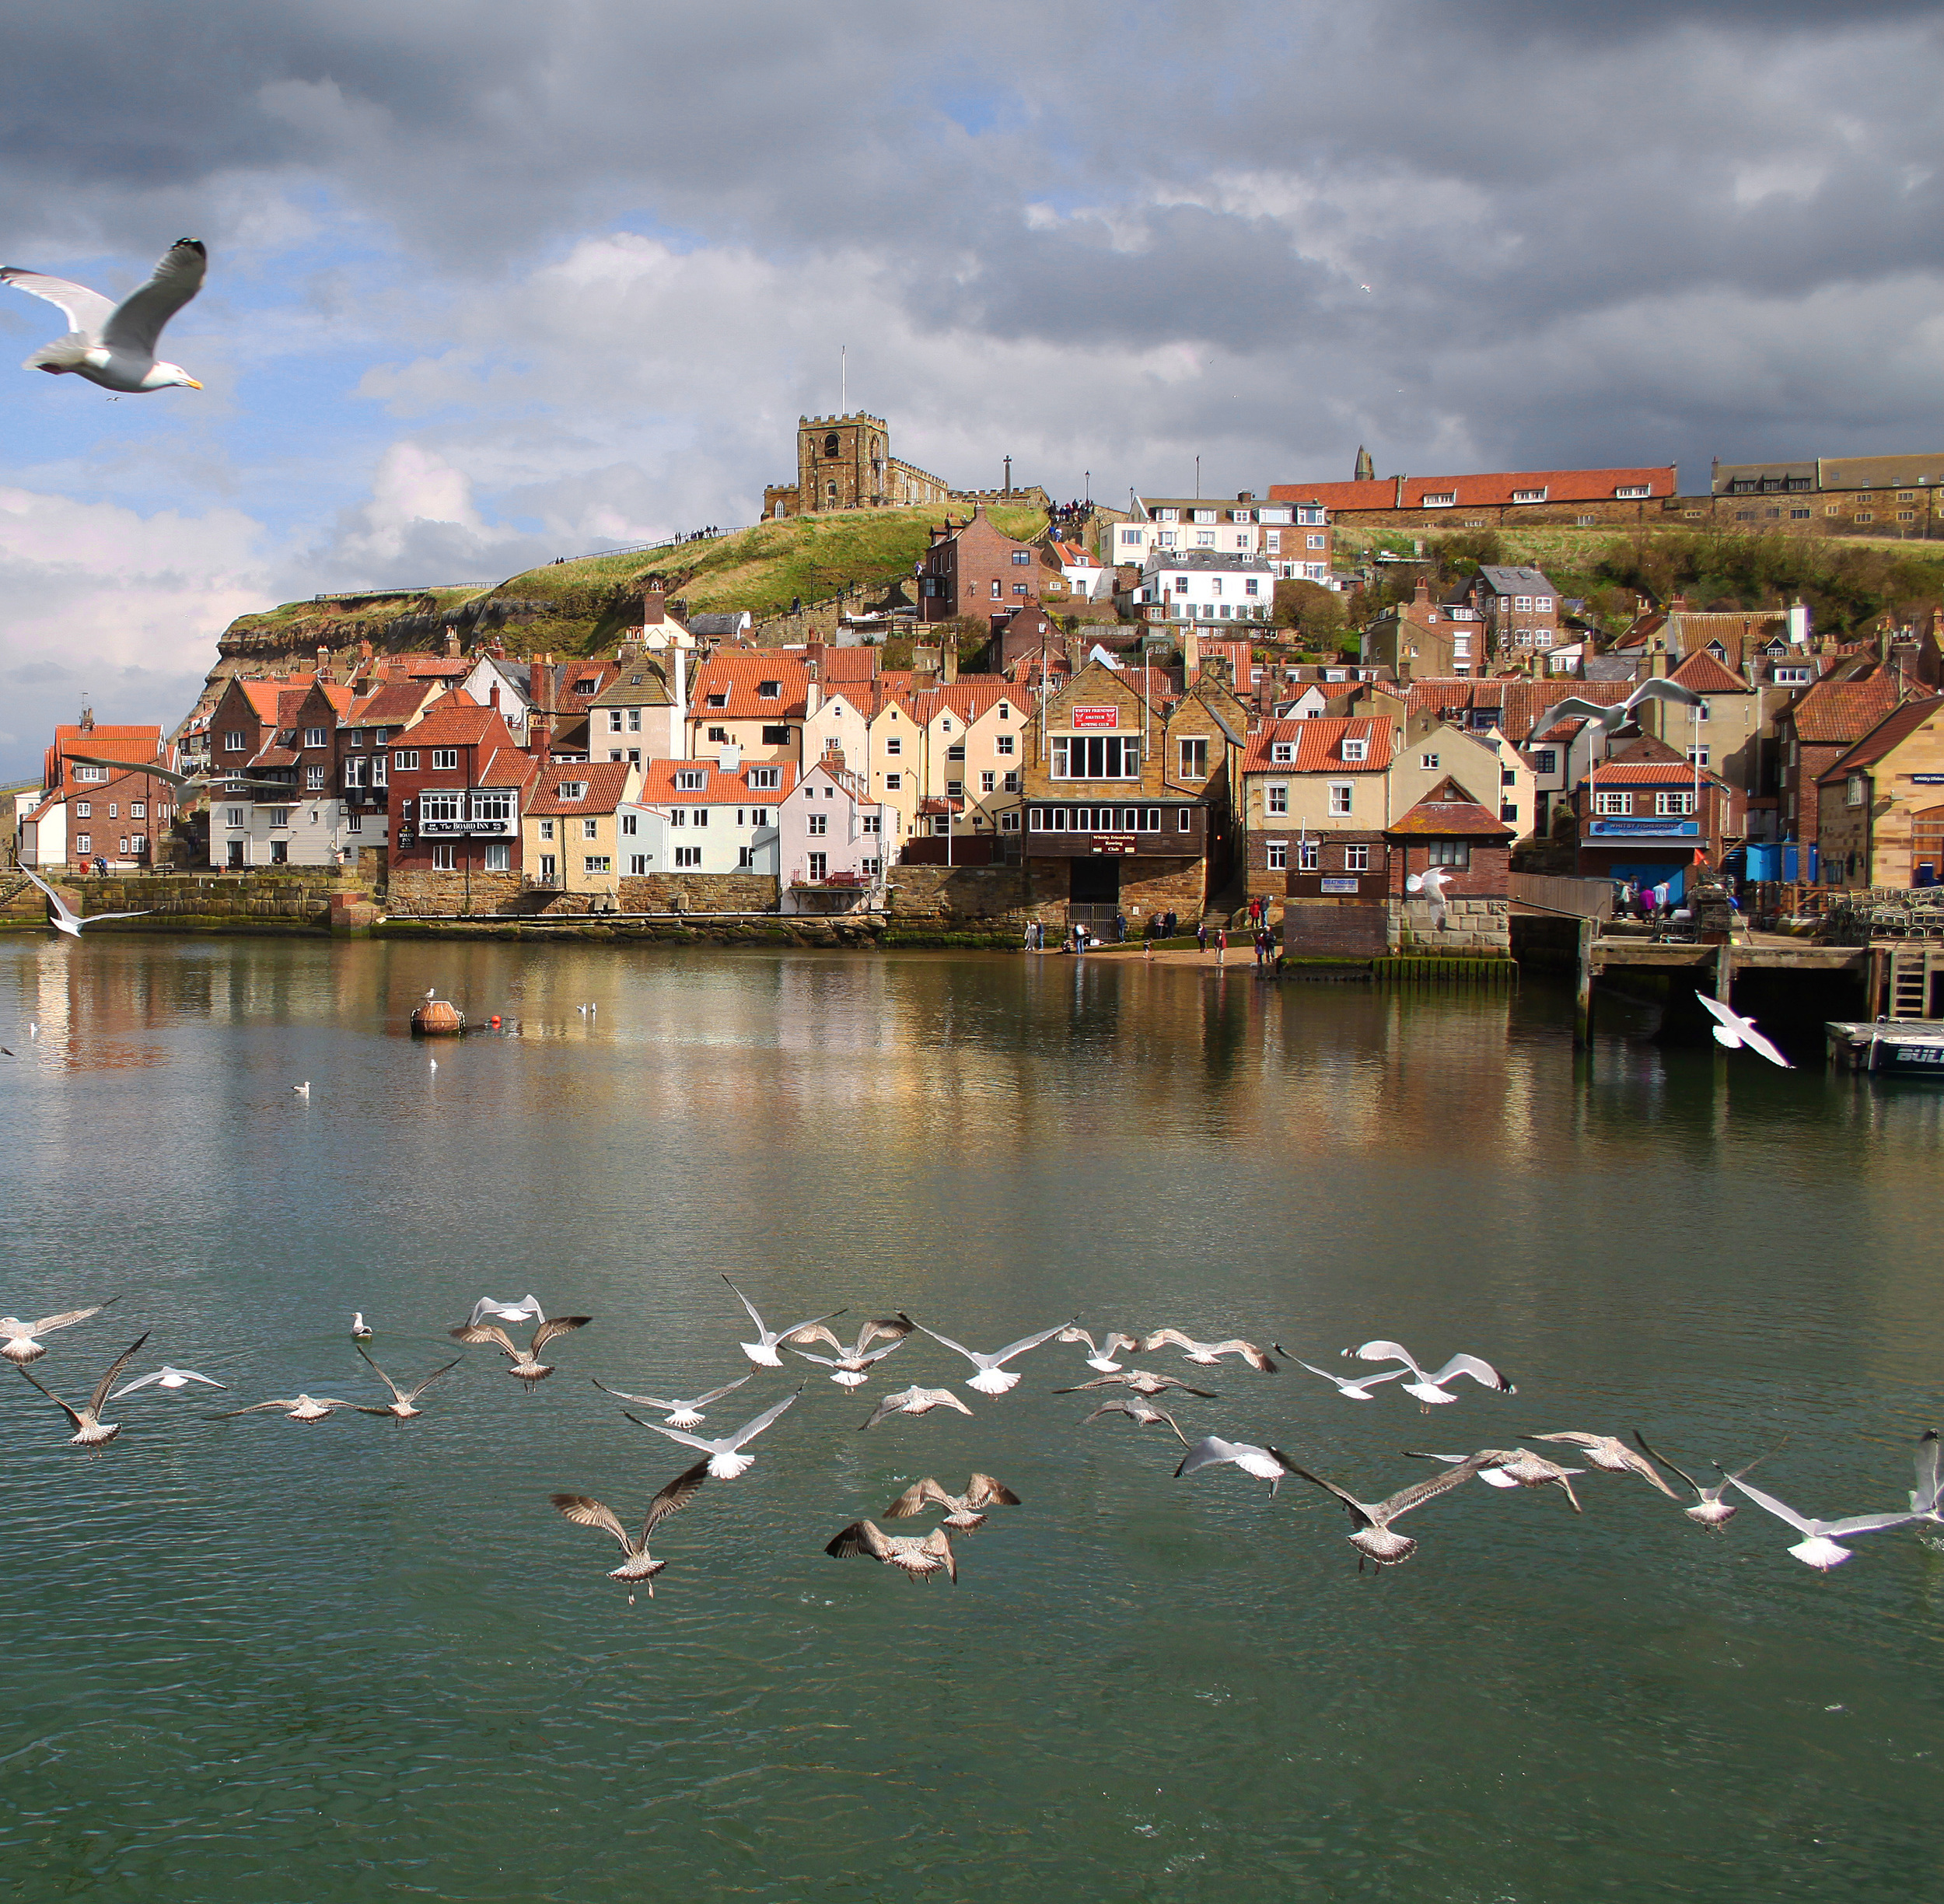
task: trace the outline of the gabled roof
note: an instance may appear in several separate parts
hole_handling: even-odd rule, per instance
[[[1505,838],[1513,838],[1516,831],[1473,800],[1453,777],[1447,776],[1386,830],[1386,836]]]
[[[1264,723],[1248,740],[1242,771],[1307,773],[1380,772],[1387,770],[1392,758],[1393,722],[1383,716],[1343,718],[1324,717]],[[1346,760],[1343,754],[1343,741],[1360,739],[1365,743],[1365,757],[1361,761]],[[1273,754],[1277,744],[1294,744],[1294,760],[1278,762]]]
[[[614,677],[589,703],[596,708],[666,707],[673,705],[673,696],[660,663],[645,659],[620,666]]]
[[[1625,701],[1631,690],[1626,682],[1578,681],[1569,678],[1538,680],[1521,677],[1432,678],[1411,682],[1404,691],[1411,712],[1442,714],[1447,709],[1488,710],[1493,722],[1516,747],[1527,744],[1537,725],[1543,733],[1554,725],[1544,719],[1548,708],[1569,696],[1580,696],[1606,707]]]
[[[1455,496],[1455,508],[1512,505],[1515,492],[1543,489],[1549,503],[1612,499],[1619,488],[1645,487],[1654,497],[1673,495],[1677,486],[1675,466],[1655,467],[1535,471],[1446,476],[1371,478],[1359,481],[1272,485],[1268,493],[1272,501],[1319,501],[1332,510],[1389,509],[1400,506],[1407,509],[1421,509],[1426,495]]]
[[[1552,584],[1539,569],[1526,566],[1481,565],[1479,573],[1496,594],[1540,592],[1554,596],[1558,594]]]
[[[631,768],[626,761],[563,765],[551,762],[538,766],[535,789],[523,803],[523,810],[530,815],[593,815],[613,812],[624,799]],[[562,793],[562,786],[578,786],[582,791],[572,799]]]
[[[1703,649],[1691,653],[1671,672],[1670,679],[1700,693],[1743,693],[1753,691],[1747,681]]]
[[[438,691],[435,684],[428,682],[386,681],[356,700],[341,718],[341,725],[352,727],[372,726],[401,727],[411,723]]]
[[[1883,719],[1852,748],[1818,778],[1822,782],[1879,763],[1893,749],[1944,709],[1944,698],[1933,697],[1905,702]]]
[[[522,788],[535,779],[538,764],[533,757],[509,744],[497,747],[483,768],[477,769],[474,777],[474,785],[481,788]]]
[[[1614,761],[1600,765],[1579,782],[1580,786],[1599,789],[1611,786],[1692,786],[1697,776],[1695,768],[1684,759],[1656,758]],[[1699,780],[1722,789],[1726,785],[1718,776],[1705,768],[1698,772]]]
[[[777,650],[719,653],[703,662],[695,672],[688,712],[693,719],[737,719],[779,721],[802,720],[806,716],[809,677],[802,659]],[[774,696],[760,696],[757,689],[765,681],[775,681],[779,690]],[[711,705],[711,696],[722,695],[723,705]]]
[[[1785,712],[1783,717],[1792,721],[1797,740],[1804,744],[1851,747],[1897,706],[1900,691],[1897,678],[1886,670],[1878,670],[1861,680],[1823,681],[1810,684]]]
[[[481,705],[462,690],[453,690],[435,702],[411,731],[411,738],[414,746],[477,746],[494,742],[505,747],[511,744],[511,736],[498,710]]]
[[[778,804],[796,785],[797,768],[792,762],[747,762],[734,772],[723,772],[718,764],[705,760],[660,760],[643,764],[643,782],[638,800],[643,804],[671,804],[756,803],[767,806]],[[757,768],[778,774],[776,786],[757,788],[748,784],[749,772]],[[702,773],[705,782],[700,789],[677,788],[677,773]]]

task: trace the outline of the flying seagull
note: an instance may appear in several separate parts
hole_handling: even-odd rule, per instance
[[[872,1365],[895,1350],[912,1332],[914,1325],[901,1316],[894,1319],[876,1319],[865,1324],[853,1343],[845,1344],[821,1322],[807,1324],[786,1338],[794,1353],[831,1371],[830,1381],[848,1389],[865,1384]],[[812,1354],[796,1344],[825,1343],[834,1351],[834,1358]],[[885,1346],[873,1348],[872,1344],[883,1340]]]
[[[1141,1339],[1121,1331],[1104,1332],[1097,1342],[1091,1332],[1075,1325],[1061,1330],[1057,1340],[1062,1343],[1085,1342],[1087,1346],[1086,1366],[1103,1373],[1117,1373],[1123,1365],[1112,1359],[1120,1349],[1138,1352],[1142,1349]]]
[[[511,1321],[532,1321],[537,1324],[547,1319],[537,1298],[530,1293],[516,1303],[502,1303],[490,1297],[482,1297],[475,1303],[465,1327],[475,1327],[488,1318]]]
[[[753,1377],[753,1374],[746,1374],[707,1392],[690,1398],[665,1398],[616,1390],[595,1377],[593,1384],[620,1399],[666,1412],[666,1425],[674,1428],[692,1429],[700,1426],[705,1418],[702,1411],[709,1405],[743,1385]]]
[[[628,1586],[628,1603],[631,1606],[637,1601],[634,1589],[638,1584],[653,1598],[652,1579],[668,1563],[651,1558],[647,1548],[648,1538],[659,1522],[689,1503],[708,1478],[710,1464],[702,1461],[687,1469],[659,1490],[651,1501],[638,1538],[630,1536],[611,1509],[589,1496],[557,1493],[549,1496],[553,1505],[565,1518],[576,1524],[609,1532],[620,1542],[625,1559],[607,1576]]]
[[[1944,1507],[1940,1507],[1940,1489],[1944,1487],[1944,1477],[1940,1476],[1940,1442],[1937,1430],[1926,1430],[1917,1442],[1914,1458],[1915,1476],[1918,1485],[1908,1497],[1914,1517],[1935,1523],[1944,1523]]]
[[[1471,1456],[1404,1451],[1407,1458],[1437,1461],[1453,1466],[1474,1461],[1481,1463],[1477,1479],[1494,1488],[1557,1486],[1563,1490],[1576,1514],[1583,1511],[1571,1484],[1571,1476],[1585,1472],[1582,1469],[1568,1468],[1523,1448],[1478,1450]]]
[[[119,773],[138,773],[161,781],[180,793],[206,786],[243,786],[251,791],[289,796],[295,783],[248,777],[240,771],[184,773],[163,767],[158,763],[137,762],[71,754],[64,756],[71,764],[100,768]]]
[[[1232,1463],[1249,1475],[1271,1481],[1272,1497],[1276,1493],[1287,1467],[1270,1449],[1253,1444],[1235,1444],[1212,1435],[1194,1444],[1175,1471],[1175,1479],[1191,1475],[1207,1466]]]
[[[1233,1353],[1258,1372],[1276,1373],[1279,1365],[1259,1346],[1239,1338],[1208,1342],[1198,1341],[1173,1328],[1151,1332],[1142,1346],[1148,1353],[1163,1346],[1180,1346],[1188,1360],[1205,1365],[1215,1365],[1223,1356]]]
[[[825,1552],[834,1558],[866,1555],[901,1570],[916,1583],[942,1570],[955,1584],[957,1570],[949,1536],[942,1526],[922,1537],[887,1535],[868,1519],[855,1522],[841,1531],[826,1546]]]
[[[1757,1504],[1802,1534],[1805,1538],[1787,1550],[1806,1565],[1826,1571],[1853,1557],[1849,1549],[1837,1543],[1842,1539],[1906,1524],[1919,1517],[1911,1511],[1868,1514],[1831,1520],[1805,1517],[1778,1499],[1730,1475],[1725,1481]]]
[[[52,909],[48,924],[57,931],[79,939],[84,927],[113,919],[146,915],[151,909],[83,916],[75,914],[57,891],[30,869],[22,865],[16,869],[45,894]]]
[[[1737,1504],[1722,1499],[1730,1480],[1737,1479],[1767,1456],[1757,1456],[1731,1473],[1722,1469],[1722,1478],[1714,1484],[1705,1486],[1663,1454],[1647,1444],[1638,1429],[1634,1438],[1643,1452],[1672,1470],[1693,1490],[1697,1498],[1694,1504],[1683,1510],[1684,1516],[1708,1531],[1718,1532],[1739,1512]]]
[[[1729,1050],[1747,1048],[1781,1068],[1793,1068],[1792,1062],[1755,1025],[1752,1018],[1735,1013],[1727,1004],[1697,989],[1695,996],[1718,1022],[1711,1027],[1715,1041]]]
[[[1636,1474],[1672,1499],[1678,1498],[1659,1474],[1650,1461],[1615,1437],[1576,1431],[1561,1431],[1534,1437],[1541,1441],[1571,1445],[1579,1449],[1591,1465],[1608,1472]]]
[[[402,1424],[424,1412],[416,1405],[418,1398],[432,1384],[460,1363],[458,1358],[433,1370],[409,1388],[403,1388],[380,1368],[359,1342],[358,1351],[390,1392],[393,1399],[386,1405],[357,1405],[358,1412],[389,1416]]]
[[[660,1424],[645,1422],[624,1411],[631,1422],[705,1454],[708,1458],[705,1465],[709,1475],[728,1480],[740,1475],[753,1465],[755,1457],[740,1452],[745,1445],[762,1433],[795,1403],[803,1391],[800,1388],[746,1423],[733,1434],[710,1440]]]
[[[1267,1451],[1281,1470],[1310,1482],[1345,1503],[1353,1522],[1353,1532],[1347,1537],[1359,1553],[1359,1573],[1367,1560],[1379,1570],[1403,1564],[1417,1549],[1416,1540],[1394,1531],[1390,1524],[1404,1514],[1456,1487],[1483,1469],[1486,1458],[1475,1454],[1378,1503],[1362,1502],[1346,1490],[1298,1465],[1273,1447]]]
[[[1080,1425],[1087,1425],[1107,1414],[1119,1412],[1131,1420],[1138,1428],[1165,1423],[1185,1447],[1190,1444],[1171,1413],[1142,1394],[1133,1392],[1125,1395],[1111,1398],[1095,1408]]]
[[[1343,1352],[1344,1356],[1368,1361],[1391,1360],[1404,1363],[1416,1379],[1405,1384],[1404,1391],[1416,1397],[1425,1407],[1453,1402],[1457,1398],[1444,1391],[1444,1385],[1463,1374],[1488,1388],[1508,1395],[1516,1393],[1516,1387],[1499,1371],[1479,1357],[1463,1353],[1454,1356],[1435,1372],[1426,1373],[1407,1350],[1393,1341],[1380,1338]]]
[[[948,1407],[970,1417],[974,1412],[948,1388],[925,1388],[916,1384],[886,1396],[879,1402],[872,1416],[860,1428],[860,1431],[870,1429],[893,1415],[923,1416],[937,1408]]]
[[[272,1399],[216,1416],[215,1419],[236,1419],[249,1413],[274,1409],[285,1412],[288,1419],[308,1424],[323,1419],[335,1409],[355,1405],[341,1398],[313,1397],[302,1391],[296,1397]]]
[[[179,1390],[194,1382],[223,1391],[226,1386],[198,1371],[180,1369],[166,1363],[158,1370],[128,1383],[107,1398],[115,1401],[152,1384],[170,1391]]]
[[[1100,1388],[1124,1386],[1149,1398],[1175,1388],[1201,1398],[1218,1398],[1216,1391],[1203,1391],[1175,1377],[1137,1369],[1104,1375],[1078,1384],[1052,1391],[1056,1394],[1079,1393]]]
[[[1004,1363],[1054,1338],[1067,1325],[1055,1325],[1012,1342],[989,1354],[975,1351],[923,1325],[916,1326],[935,1340],[970,1361],[979,1372],[968,1379],[968,1386],[984,1394],[996,1396],[1012,1390],[1022,1378],[1020,1372],[1004,1368]]]
[[[46,1353],[45,1345],[36,1339],[39,1335],[61,1329],[92,1318],[119,1298],[111,1297],[102,1304],[26,1321],[9,1314],[0,1320],[0,1355],[19,1366],[37,1360]]]
[[[946,1509],[942,1524],[956,1531],[968,1531],[982,1524],[988,1516],[983,1510],[994,1506],[1020,1506],[1020,1497],[989,1475],[973,1472],[963,1494],[951,1494],[933,1477],[925,1476],[904,1491],[885,1509],[885,1518],[913,1517],[924,1512],[928,1506],[935,1504]]]
[[[1334,1384],[1343,1398],[1355,1401],[1369,1401],[1376,1398],[1370,1391],[1375,1385],[1402,1377],[1409,1371],[1402,1367],[1375,1374],[1344,1377],[1299,1360],[1298,1366]]]
[[[452,1338],[469,1344],[493,1344],[508,1356],[512,1365],[506,1372],[530,1387],[552,1374],[554,1367],[538,1362],[539,1353],[556,1338],[583,1327],[592,1319],[586,1315],[554,1318],[538,1324],[528,1347],[519,1348],[505,1331],[494,1325],[466,1325],[448,1331]]]
[[[769,1331],[761,1316],[744,1293],[724,1273],[722,1278],[746,1309],[757,1332],[758,1340],[753,1343],[745,1342],[739,1344],[753,1366],[774,1367],[781,1366],[778,1346],[792,1338],[803,1335],[815,1325],[829,1321],[845,1311],[841,1308],[780,1332]]]
[[[1407,895],[1426,900],[1433,908],[1435,927],[1442,930],[1446,918],[1446,889],[1455,883],[1455,874],[1446,868],[1432,867],[1419,873],[1408,874],[1404,881]]]
[[[75,373],[103,388],[120,394],[144,394],[172,387],[204,387],[180,366],[156,358],[156,349],[163,327],[201,288],[207,266],[207,249],[198,239],[180,239],[161,259],[150,279],[117,304],[102,294],[68,281],[15,267],[0,268],[0,280],[58,306],[68,319],[68,333],[34,352],[23,366],[56,374]]]
[[[1534,733],[1546,730],[1563,721],[1582,718],[1596,724],[1608,736],[1617,733],[1647,702],[1656,701],[1692,708],[1701,705],[1702,696],[1665,677],[1656,677],[1643,683],[1621,703],[1609,707],[1578,695],[1566,697],[1541,711],[1534,723]]]
[[[87,1402],[77,1409],[51,1393],[23,1366],[17,1371],[65,1413],[76,1431],[70,1438],[70,1444],[98,1450],[117,1437],[121,1430],[118,1424],[102,1423],[100,1417],[113,1384],[149,1338],[148,1331],[111,1363],[96,1384]]]

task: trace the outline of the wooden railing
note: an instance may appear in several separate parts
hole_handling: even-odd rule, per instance
[[[1513,872],[1508,875],[1508,897],[1546,911],[1597,920],[1610,918],[1614,910],[1614,887],[1610,880]]]

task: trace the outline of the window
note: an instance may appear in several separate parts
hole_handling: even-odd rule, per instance
[[[1186,835],[1194,831],[1194,810],[1186,806],[1177,808],[1177,831]]]
[[[896,737],[889,737],[884,741],[884,749],[886,755],[895,757],[901,754],[901,738]]]
[[[541,884],[554,884],[558,876],[556,856],[552,854],[543,854],[539,856],[537,877]]]
[[[822,852],[811,852],[807,856],[807,876],[812,881],[821,881],[827,877],[827,856]]]
[[[1293,765],[1295,757],[1295,745],[1293,742],[1281,741],[1271,744],[1271,763],[1277,765]]]
[[[875,813],[860,815],[860,831],[865,834],[876,834],[882,831],[882,816]]]
[[[458,823],[462,818],[462,796],[455,793],[427,793],[421,796],[419,804],[421,830],[436,823]]]
[[[1005,772],[1002,775],[1002,789],[1008,793],[1016,793],[1021,790],[1021,775],[1017,770]]]
[[[510,870],[510,843],[505,842],[489,842],[484,846],[484,870],[490,872],[506,872]]]
[[[739,849],[738,868],[743,870],[752,870],[754,863],[754,850],[753,847],[746,845]]]
[[[965,759],[965,749],[963,743],[950,746],[947,750],[947,761],[962,761]]]
[[[1011,562],[1013,566],[1024,567],[1030,565],[1031,557],[1030,550],[1016,550],[1011,552]]]
[[[946,791],[949,796],[953,798],[961,797],[963,792],[963,782],[962,779],[950,779],[946,782]]]
[[[1707,746],[1690,747],[1687,751],[1687,757],[1691,764],[1702,768],[1709,767],[1710,750]]]
[[[1362,873],[1369,870],[1369,847],[1366,845],[1352,844],[1344,848],[1344,865],[1346,872]]]
[[[1846,804],[1853,807],[1860,807],[1867,803],[1867,777],[1861,773],[1853,773],[1848,777],[1846,783]]]
[[[807,816],[806,831],[810,836],[821,836],[828,833],[828,816],[820,812],[810,814]]]
[[[1354,787],[1352,782],[1332,782],[1328,784],[1328,812],[1331,817],[1348,817],[1351,811]]]
[[[706,697],[706,705],[708,709],[719,710],[726,709],[729,697],[726,691],[710,692]]]
[[[1514,489],[1511,496],[1514,503],[1534,504],[1544,502],[1547,498],[1547,489],[1544,487],[1534,488]]]
[[[1428,843],[1428,856],[1429,865],[1435,866],[1446,866],[1458,870],[1469,870],[1470,849],[1469,842],[1457,841],[1433,841]]]
[[[1501,820],[1507,823],[1516,824],[1519,815],[1519,810],[1516,803],[1508,802],[1501,803]]]
[[[1179,742],[1180,777],[1185,780],[1207,778],[1208,742],[1205,737],[1182,738]]]
[[[692,792],[705,790],[707,784],[707,773],[705,769],[678,769],[675,774],[674,781],[676,790]]]
[[[1265,860],[1266,869],[1273,871],[1285,870],[1288,864],[1288,847],[1286,841],[1274,840],[1267,843]]]
[[[1002,832],[1018,832],[1020,829],[1019,814],[1016,810],[1009,810],[1001,814],[999,819],[999,830]]]
[[[1679,817],[1690,815],[1694,811],[1694,797],[1691,789],[1659,790],[1656,796],[1656,811],[1657,815]]]
[[[1002,585],[1000,580],[995,578],[991,580],[990,585],[990,599],[998,600],[1002,598]]]
[[[384,787],[387,783],[388,756],[381,752],[372,755],[369,764],[370,782],[374,788]]]
[[[307,749],[320,749],[327,745],[327,731],[323,726],[309,726],[305,730],[304,745]]]
[[[552,842],[556,838],[556,821],[551,818],[544,818],[538,821],[538,838],[543,842]]]
[[[79,782],[105,782],[108,777],[109,770],[104,768],[86,766],[75,768],[73,778]]]
[[[1632,809],[1631,795],[1624,791],[1615,792],[1596,791],[1594,796],[1596,815],[1623,816],[1631,814]]]
[[[611,873],[612,859],[607,856],[588,855],[583,857],[584,874],[590,876],[600,876]]]
[[[996,790],[996,771],[982,770],[980,774],[980,791],[983,793],[991,793]]]
[[[1214,530],[1197,531],[1194,544],[1198,547],[1212,548],[1215,546],[1216,537]]]
[[[432,870],[445,871],[453,871],[455,864],[453,845],[449,842],[435,843],[432,849]]]
[[[359,813],[354,812],[347,816],[345,824],[348,831],[361,831],[362,828],[362,817]]]
[[[1455,507],[1456,499],[1455,492],[1436,493],[1425,493],[1421,499],[1421,506],[1427,508]]]
[[[404,772],[418,771],[419,767],[419,754],[418,750],[400,750],[396,752],[394,762],[397,770]]]
[[[1428,771],[1438,771],[1439,765],[1439,755],[1435,752],[1421,753],[1420,760],[1421,768]]]
[[[780,785],[780,769],[774,766],[750,768],[746,775],[746,783],[752,790],[770,790],[777,789]]]
[[[690,810],[691,825],[698,828],[706,828],[709,823],[709,809],[706,807],[697,807]]]
[[[1013,735],[1008,733],[998,735],[995,737],[994,746],[995,754],[1002,757],[1012,757],[1015,751],[1015,738]]]
[[[1342,756],[1346,762],[1359,762],[1366,759],[1368,744],[1365,739],[1359,737],[1347,737],[1341,743]]]
[[[589,817],[582,819],[582,837],[587,841],[598,840],[600,835],[599,821],[596,817]]]
[[[631,876],[639,877],[645,875],[647,871],[648,856],[639,852],[629,856],[628,870]]]
[[[226,825],[232,828],[242,828],[245,824],[245,810],[241,807],[230,807],[226,810]]]
[[[1543,775],[1551,775],[1557,771],[1557,750],[1548,747],[1537,750],[1533,758],[1535,771]]]
[[[88,833],[82,833],[76,835],[76,847],[79,853],[85,856],[93,852],[92,835]]]
[[[145,803],[140,801],[131,802],[129,811],[131,818],[139,819],[146,818],[146,811]]]
[[[1265,791],[1265,811],[1271,815],[1286,815],[1288,811],[1288,787],[1287,782],[1274,782],[1267,786]]]
[[[246,751],[246,733],[242,730],[226,730],[224,746],[226,751],[240,752]]]
[[[1517,775],[1516,768],[1502,768],[1501,775],[1502,787],[1516,786],[1517,782]]]
[[[277,807],[267,809],[267,824],[271,829],[287,828],[289,824],[289,810],[286,807]]]
[[[270,861],[272,865],[281,865],[288,863],[288,840],[272,840],[271,845]]]
[[[887,791],[901,791],[901,773],[892,772],[883,775],[884,785]]]
[[[785,746],[790,744],[792,738],[792,729],[787,725],[766,725],[761,729],[762,744]]]
[[[305,783],[306,791],[316,792],[324,789],[327,767],[323,764],[308,765],[305,769],[306,778]]]
[[[1131,736],[1077,735],[1055,737],[1051,744],[1051,778],[1098,780],[1139,776],[1140,759],[1138,744]]]
[[[1857,511],[1853,520],[1859,523],[1872,522],[1874,519],[1873,512],[1869,511]]]
[[[1897,512],[1897,520],[1900,522],[1908,522],[1914,521],[1915,518],[1915,512],[1909,509],[1900,509]]]
[[[706,738],[708,742],[718,744],[726,744],[730,742],[730,733],[725,726],[712,726],[707,729]]]
[[[91,802],[83,800],[75,803],[75,811],[78,817],[86,818],[92,817],[93,806]]]
[[[942,815],[934,816],[931,821],[930,830],[933,835],[941,837],[949,835],[950,829],[949,815]]]
[[[750,809],[749,823],[752,827],[758,829],[767,828],[771,824],[770,811],[767,807],[758,807]]]
[[[1023,583],[1015,582],[1012,586],[1011,593],[1015,597],[1024,598],[1028,593],[1027,584]]]
[[[1305,838],[1299,842],[1299,870],[1306,872],[1316,872],[1319,866],[1319,842]]]
[[[456,771],[459,765],[459,751],[455,748],[437,748],[431,751],[431,767],[433,771]]]
[[[1616,487],[1614,495],[1617,499],[1645,499],[1651,495],[1651,487],[1645,485],[1625,485]]]
[[[677,870],[698,868],[701,863],[702,849],[698,846],[678,846],[674,849],[674,861]]]
[[[775,680],[764,680],[758,682],[757,691],[758,699],[779,699],[781,693],[781,682]]]
[[[623,718],[622,711],[617,709],[610,710],[608,715],[608,732],[614,733],[623,732]]]

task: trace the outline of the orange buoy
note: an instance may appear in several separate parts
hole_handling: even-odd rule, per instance
[[[462,1036],[465,1024],[464,1014],[447,1001],[430,999],[414,1009],[410,1025],[414,1036]]]

